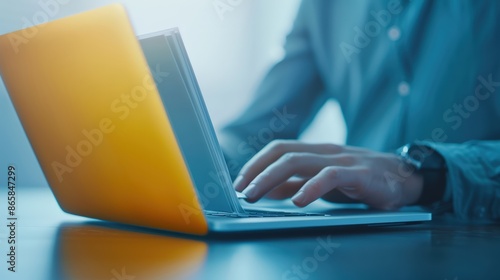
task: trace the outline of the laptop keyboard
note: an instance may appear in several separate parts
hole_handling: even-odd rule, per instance
[[[320,213],[315,213],[293,212],[267,211],[253,210],[249,211],[248,210],[244,213],[229,213],[225,212],[207,211],[204,212],[209,216],[219,217],[240,218],[250,218],[255,217],[259,218],[266,217],[288,217],[311,216],[329,216],[331,215]]]

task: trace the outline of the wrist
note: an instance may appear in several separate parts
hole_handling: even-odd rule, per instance
[[[445,190],[447,170],[446,163],[443,157],[435,150],[429,147],[415,144],[408,144],[399,149],[398,153],[403,160],[414,169],[414,171],[411,177],[417,178],[415,182],[410,183],[412,187],[408,189],[417,188],[413,190],[414,194],[420,191],[417,199],[412,199],[410,204],[423,205],[429,205],[442,199]]]
[[[415,170],[414,166],[407,164],[409,163],[403,163],[407,165],[408,170],[413,170],[410,176],[406,178],[403,184],[403,200],[402,202],[404,206],[413,205],[417,204],[418,201],[421,197],[423,192],[424,182],[424,177],[420,173]]]

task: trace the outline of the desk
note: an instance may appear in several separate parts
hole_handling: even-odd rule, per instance
[[[54,280],[61,279],[151,280],[156,279],[367,279],[500,279],[500,225],[480,223],[473,224],[460,222],[449,216],[435,218],[433,222],[416,225],[381,228],[344,230],[334,229],[318,232],[231,237],[204,239],[116,225],[66,214],[61,211],[48,188],[20,189],[17,195],[18,204],[16,273],[8,272],[6,237],[8,233],[6,225],[1,227],[0,252],[0,279],[21,279],[25,280],[48,279]],[[6,199],[2,192],[0,204],[2,224],[6,223]]]

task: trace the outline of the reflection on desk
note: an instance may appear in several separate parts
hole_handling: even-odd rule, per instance
[[[347,233],[350,237],[339,235],[326,235],[312,236],[306,233],[303,237],[291,236],[280,238],[280,235],[238,238],[230,237],[203,241],[166,235],[161,232],[147,230],[104,222],[84,222],[68,224],[64,223],[59,226],[53,254],[53,273],[50,279],[73,279],[77,280],[98,279],[130,280],[135,279],[307,279],[323,279],[333,275],[353,276],[380,275],[381,259],[390,255],[391,262],[397,262],[402,252],[411,259],[420,257],[420,247],[430,243],[429,231],[406,232],[406,238],[399,238],[390,235],[373,233],[372,238],[360,238],[356,232]],[[361,258],[371,257],[373,261],[360,263],[360,270],[352,266]],[[417,263],[409,263],[406,268],[410,271],[415,271]],[[399,270],[404,264],[399,262]]]
[[[53,279],[73,279],[77,280],[98,279],[110,279],[112,275],[116,280],[135,279],[186,279],[193,275],[201,265],[206,257],[207,245],[203,242],[186,239],[129,231],[120,230],[107,227],[81,224],[72,225],[64,224],[59,227],[54,259],[54,263],[59,265],[54,270]]]

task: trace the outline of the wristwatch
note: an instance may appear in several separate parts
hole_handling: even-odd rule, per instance
[[[446,184],[447,168],[445,160],[440,153],[430,147],[413,143],[409,143],[398,149],[397,154],[408,164],[409,164],[415,168],[415,172],[419,173],[423,178],[423,187],[421,195],[417,202],[414,204],[421,205],[429,205],[442,199],[445,191]]]

